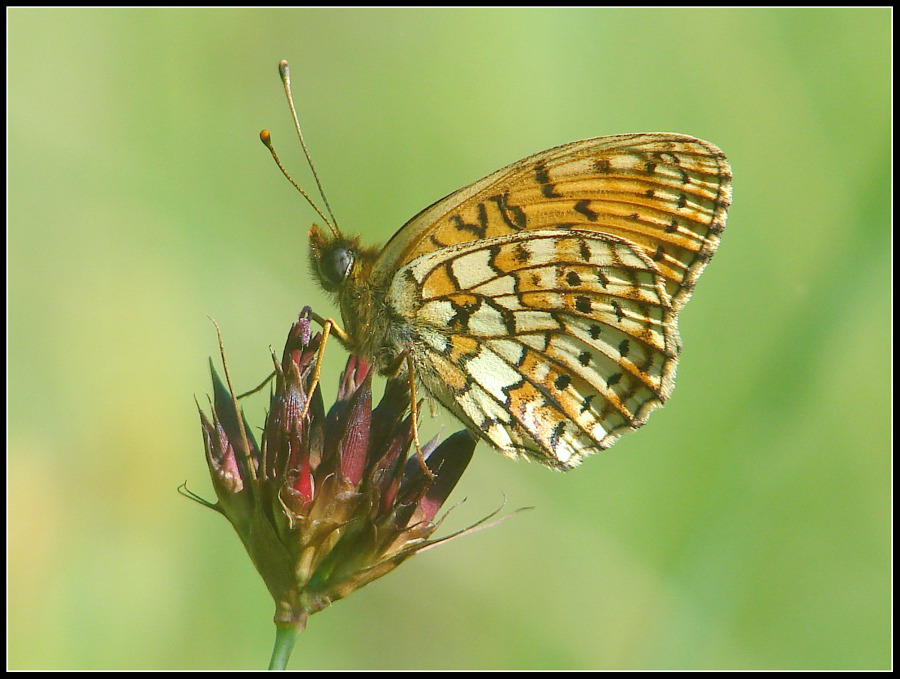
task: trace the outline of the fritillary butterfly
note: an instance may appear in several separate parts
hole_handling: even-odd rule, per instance
[[[731,172],[724,154],[713,144],[677,133],[646,133],[600,137],[569,143],[529,156],[435,202],[406,223],[382,248],[365,248],[330,224],[327,231],[314,224],[309,233],[311,267],[321,286],[334,297],[341,310],[343,329],[334,331],[348,350],[368,358],[384,373],[411,370],[418,384],[474,432],[507,456],[532,458],[554,469],[567,470],[639,426],[671,395],[681,345],[676,318],[718,245],[731,199]]]

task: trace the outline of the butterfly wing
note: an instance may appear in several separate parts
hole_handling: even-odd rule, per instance
[[[675,317],[718,245],[731,197],[731,173],[724,155],[712,144],[679,134],[657,133],[603,137],[571,143],[530,156],[444,198],[419,213],[393,236],[374,263],[373,280],[385,285],[394,330],[390,342],[396,352],[411,351],[418,380],[468,427],[506,454],[532,457],[559,470],[573,468],[587,455],[610,446],[621,434],[639,427],[672,391],[680,344]]]
[[[583,140],[546,150],[510,165],[434,203],[410,220],[386,245],[375,268],[391,272],[420,255],[454,245],[527,230],[566,228],[592,231],[622,238],[650,257],[665,280],[666,291],[676,311],[688,300],[695,281],[718,246],[731,198],[731,171],[723,153],[712,144],[692,137],[668,132],[609,136]]]
[[[571,469],[589,454],[609,447],[620,435],[643,424],[651,410],[663,403],[672,389],[679,343],[673,310],[662,278],[652,260],[640,249],[619,238],[590,231],[547,229],[534,232],[524,231],[451,245],[422,254],[397,272],[388,295],[388,302],[406,321],[405,331],[419,381],[469,428],[507,455],[532,457],[554,468]]]

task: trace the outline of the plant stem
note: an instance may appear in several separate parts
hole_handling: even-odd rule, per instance
[[[276,638],[268,670],[284,670],[291,655],[296,640],[300,632],[305,628],[305,624],[301,623],[293,624],[276,624]]]

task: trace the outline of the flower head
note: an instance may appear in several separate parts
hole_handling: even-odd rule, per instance
[[[405,379],[389,380],[380,403],[373,410],[370,367],[358,357],[351,356],[342,375],[336,401],[326,414],[319,387],[309,394],[321,336],[311,336],[309,312],[306,308],[289,333],[281,364],[276,367],[275,385],[261,442],[258,446],[235,398],[212,369],[214,392],[211,418],[200,411],[208,464],[218,501],[209,505],[224,515],[233,525],[276,603],[275,624],[303,627],[308,616],[388,572],[434,540],[428,540],[439,524],[434,518],[470,461],[476,441],[466,432],[458,432],[437,445],[436,439],[421,449],[430,474],[426,473],[416,452],[409,454],[414,425],[407,414],[410,393]]]

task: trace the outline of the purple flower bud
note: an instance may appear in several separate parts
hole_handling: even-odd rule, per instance
[[[275,379],[261,445],[257,446],[238,404],[213,371],[214,397],[211,418],[200,412],[208,464],[218,500],[214,507],[232,523],[276,602],[276,624],[302,624],[313,613],[388,572],[431,542],[429,538],[438,525],[433,520],[470,461],[476,441],[464,431],[453,435],[438,446],[436,440],[422,450],[433,478],[426,474],[416,452],[410,450],[413,437],[406,380],[389,380],[380,403],[372,409],[371,368],[361,357],[351,355],[340,381],[337,399],[326,416],[320,390],[310,393],[321,335],[310,333],[310,312],[306,308],[291,329]]]

